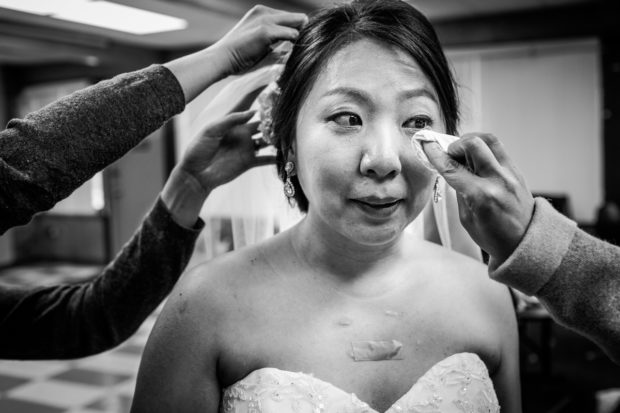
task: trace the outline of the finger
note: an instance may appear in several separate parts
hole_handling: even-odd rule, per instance
[[[253,144],[255,151],[258,151],[272,145],[261,138],[257,138],[259,139],[253,139]]]
[[[300,28],[306,25],[308,21],[308,17],[306,14],[302,13],[281,12],[273,14],[273,22],[279,25],[296,28]]]
[[[523,176],[517,167],[510,158],[504,148],[504,146],[498,138],[491,134],[485,133],[478,135],[487,145],[493,153],[496,158],[501,166],[505,168],[505,170],[510,171],[518,180],[523,186],[527,186],[525,180]]]
[[[470,193],[476,189],[480,184],[480,178],[474,174],[464,165],[452,157],[445,153],[439,144],[435,142],[423,142],[422,146],[431,163],[443,177],[446,181],[446,183],[456,190],[457,194],[462,193]]]
[[[213,135],[218,136],[223,135],[230,130],[233,126],[241,125],[249,121],[254,115],[257,111],[251,110],[247,111],[230,113],[214,123],[205,130],[204,134],[209,135]]]
[[[262,149],[258,147],[258,141],[263,139],[255,138],[259,131],[258,132],[259,121],[253,121],[243,124],[238,124],[231,127],[223,133],[222,147],[225,147],[236,151],[239,150],[250,153]]]
[[[253,90],[249,92],[238,102],[235,105],[230,111],[229,113],[247,111],[252,105],[260,93],[267,85],[260,85]]]
[[[240,125],[245,128],[246,128],[247,134],[252,135],[254,135],[259,132],[258,130],[258,126],[262,123],[258,120],[255,121],[249,122],[244,125]]]
[[[450,144],[447,151],[450,156],[457,159],[465,159],[468,168],[474,171],[477,176],[492,176],[500,174],[501,170],[501,166],[488,146],[478,135],[464,137]]]
[[[294,41],[296,40],[300,32],[296,29],[284,26],[275,26],[270,30],[268,35],[269,37],[269,41],[272,43],[283,40]]]
[[[483,140],[493,153],[495,157],[502,166],[511,166],[512,162],[507,154],[501,141],[497,137],[492,134],[488,133],[481,133],[477,132],[475,133],[468,133],[462,136],[463,138],[476,136]]]
[[[470,173],[465,166],[454,159],[445,152],[437,142],[422,142],[422,147],[430,162],[441,175],[445,177],[451,175],[457,175],[463,173]]]
[[[261,135],[260,139],[255,137],[259,132],[258,128],[261,122],[257,120],[240,125],[237,125],[234,134],[236,136],[240,136],[244,139],[247,137],[248,140],[263,140]]]

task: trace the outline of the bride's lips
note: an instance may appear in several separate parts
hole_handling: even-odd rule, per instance
[[[371,196],[367,197],[362,197],[351,199],[361,210],[370,215],[380,217],[388,217],[397,209],[402,201],[400,198],[388,197],[382,197]]]

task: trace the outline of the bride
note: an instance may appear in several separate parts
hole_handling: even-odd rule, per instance
[[[432,199],[437,174],[425,167],[410,145],[412,134],[424,128],[455,135],[459,111],[453,79],[433,28],[417,10],[400,0],[356,1],[318,12],[301,31],[278,82],[281,89],[273,114],[273,138],[277,151],[277,165],[287,195],[306,215],[297,225],[260,243],[229,253],[198,266],[186,274],[170,297],[149,338],[140,368],[131,412],[453,412],[507,412],[521,412],[516,321],[508,289],[488,279],[485,266],[469,257],[408,235],[404,230]]]

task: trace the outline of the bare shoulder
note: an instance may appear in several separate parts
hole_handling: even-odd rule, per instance
[[[485,264],[465,255],[450,250],[439,245],[424,241],[421,245],[416,246],[417,251],[408,264],[411,274],[421,268],[427,280],[427,296],[444,305],[456,321],[462,317],[471,322],[481,325],[492,326],[498,334],[505,328],[513,328],[515,316],[514,308],[511,295],[508,287],[495,281],[490,278]],[[490,331],[490,335],[496,335]]]
[[[488,275],[487,266],[483,263],[463,254],[448,249],[430,242],[423,241],[415,245],[416,251],[408,262],[414,269],[422,264],[422,268],[426,269],[434,281],[443,286],[448,291],[461,295],[467,295],[477,300],[488,301],[505,301],[509,295],[507,287],[491,279]]]
[[[466,340],[470,340],[471,347],[484,358],[491,371],[498,365],[507,340],[511,340],[516,331],[516,318],[511,296],[507,287],[489,278],[486,265],[467,256],[447,249],[435,244],[426,242],[417,246],[415,256],[409,261],[408,266],[412,274],[420,268],[424,271],[425,287],[422,302],[429,307],[433,307],[435,312],[442,315],[445,322],[454,331],[462,330],[467,332]]]
[[[260,295],[251,293],[266,283],[263,278],[271,276],[262,251],[263,245],[259,244],[234,251],[188,269],[181,278],[170,295],[150,334],[142,359],[136,393],[143,411],[196,411],[198,405],[212,405],[217,407],[219,400],[218,364],[222,356],[235,342],[253,343],[242,336],[252,315],[252,308],[259,300]],[[160,389],[155,396],[151,394],[153,388]],[[197,385],[205,391],[195,392]],[[160,400],[163,404],[155,403]]]
[[[175,307],[174,312],[185,312],[196,325],[205,324],[222,327],[238,321],[237,317],[243,319],[242,314],[251,314],[254,309],[259,309],[265,303],[265,299],[279,283],[269,261],[272,251],[277,250],[282,242],[281,236],[277,235],[260,243],[229,252],[210,260],[197,265],[187,270],[171,294],[168,304]]]
[[[201,308],[208,306],[212,310],[221,305],[229,306],[231,298],[235,298],[251,289],[253,285],[256,286],[264,284],[264,277],[270,276],[269,267],[264,254],[265,245],[262,243],[229,252],[210,260],[199,264],[187,270],[181,279],[174,293],[185,296],[194,305]]]

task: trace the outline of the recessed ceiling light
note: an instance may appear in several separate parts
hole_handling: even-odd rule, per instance
[[[53,18],[140,35],[169,31],[180,30],[187,28],[187,21],[183,19],[137,8],[102,0],[0,0],[0,7],[28,13],[46,16]]]

